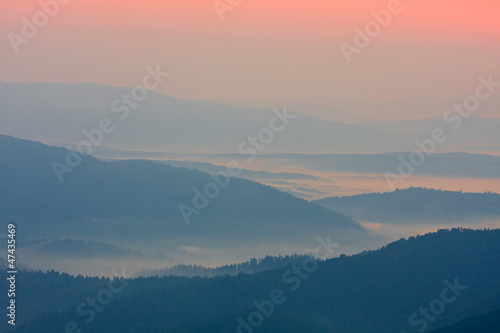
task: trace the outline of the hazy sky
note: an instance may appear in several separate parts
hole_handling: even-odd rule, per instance
[[[334,100],[353,100],[373,102],[404,99],[453,98],[473,93],[477,76],[492,74],[500,80],[500,2],[496,0],[401,0],[397,14],[392,15],[391,22],[372,38],[370,44],[352,57],[352,62],[348,64],[339,46],[342,41],[354,45],[355,27],[364,28],[373,18],[370,12],[387,9],[392,0],[244,0],[226,13],[222,22],[214,7],[214,0],[106,0],[73,0],[61,7],[27,44],[19,44],[19,53],[15,53],[7,35],[12,32],[22,36],[23,16],[31,20],[40,9],[39,0],[3,1],[0,6],[0,80],[15,82],[87,82],[131,87],[140,83],[146,67],[159,64],[172,74],[158,91],[176,97],[193,100],[207,100],[279,107],[278,102],[299,102],[329,105]],[[239,0],[220,0],[221,4],[236,3]],[[53,0],[40,0],[45,4]]]

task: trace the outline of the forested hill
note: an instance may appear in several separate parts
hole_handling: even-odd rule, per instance
[[[413,187],[406,189],[399,189],[394,192],[365,194],[341,197],[331,197],[315,201],[319,205],[329,209],[347,214],[358,220],[388,223],[403,224],[417,222],[424,224],[431,224],[437,222],[446,222],[451,223],[459,221],[467,221],[472,222],[477,219],[500,218],[500,194],[491,192],[479,193],[468,193],[456,191],[448,191]]]
[[[302,231],[316,227],[330,227],[336,230],[362,230],[358,223],[347,217],[275,189],[252,181],[231,177],[226,187],[219,186],[217,192],[213,188],[217,183],[211,175],[198,171],[172,167],[149,161],[138,160],[109,162],[100,161],[91,156],[84,157],[80,163],[68,163],[68,150],[7,136],[0,135],[0,208],[3,220],[23,221],[25,232],[40,236],[34,231],[60,226],[72,231],[77,229],[73,226],[68,227],[69,222],[79,222],[89,218],[117,220],[122,224],[114,225],[107,238],[114,238],[118,229],[122,232],[129,231],[128,236],[143,233],[146,219],[153,224],[145,225],[149,230],[149,237],[161,237],[184,231],[191,235],[199,233],[207,237],[220,237],[221,233],[232,231],[236,236],[246,233],[250,236],[258,231],[262,233],[265,228],[270,232],[278,233],[286,227],[298,229]],[[188,230],[180,208],[184,204],[197,212],[189,215],[189,220],[194,226]],[[53,168],[54,162],[72,170],[61,175],[60,183]],[[123,229],[124,219],[142,219],[142,225],[129,225]],[[204,195],[207,184],[211,186],[210,197]],[[103,226],[97,224],[92,227],[109,227],[110,221]]]
[[[300,263],[311,256],[304,255],[286,255],[284,256],[267,256],[261,259],[253,258],[251,260],[237,264],[233,264],[212,268],[196,265],[189,265],[179,264],[174,266],[161,269],[143,269],[134,275],[136,276],[146,277],[157,276],[159,277],[172,275],[177,276],[196,277],[194,276],[207,277],[213,277],[223,275],[236,275],[240,273],[245,273],[252,274],[257,272],[279,268],[291,265],[293,263]]]
[[[440,329],[436,329],[430,333],[498,333],[500,330],[500,310],[496,310],[489,313],[485,315],[477,316],[473,316],[465,319],[453,325]]]
[[[128,281],[128,285],[108,303],[88,322],[90,315],[79,317],[75,308],[88,297],[94,297],[110,282],[53,274],[29,273],[19,274],[19,302],[21,311],[29,311],[26,301],[29,297],[33,312],[67,308],[61,313],[46,314],[27,325],[21,325],[17,331],[23,333],[62,332],[67,322],[73,322],[85,332],[103,333],[160,332],[186,333],[191,332],[236,332],[241,322],[256,324],[254,316],[263,320],[254,332],[337,332],[342,333],[415,332],[425,326],[429,330],[450,325],[464,318],[500,308],[500,230],[484,230],[480,231],[453,229],[397,241],[378,250],[319,262],[317,267],[310,261],[296,267],[291,267],[249,275],[241,274],[233,277],[201,278],[141,278]],[[418,313],[420,308],[427,308],[443,297],[443,291],[447,302],[433,321],[426,321]],[[418,324],[410,325],[409,320],[416,313]],[[269,314],[264,316],[255,314],[260,311]],[[49,284],[52,294],[45,293]],[[277,301],[269,307],[269,300]]]

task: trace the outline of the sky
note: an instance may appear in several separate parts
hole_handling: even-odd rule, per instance
[[[158,66],[171,73],[168,79],[157,91],[177,98],[264,107],[280,107],[284,104],[301,105],[328,118],[342,117],[331,109],[339,105],[365,119],[390,119],[421,118],[438,115],[442,110],[420,108],[418,112],[389,108],[375,117],[369,110],[371,105],[393,101],[406,101],[419,104],[431,100],[440,100],[439,108],[473,92],[479,75],[500,77],[500,3],[496,0],[439,0],[215,0],[141,0],[71,0],[66,4],[60,4],[57,12],[44,23],[40,3],[53,3],[57,0],[34,0],[10,1],[2,0],[0,7],[0,81],[15,82],[48,82],[71,83],[82,82],[121,86],[134,86],[140,84],[147,66]],[[356,27],[362,29],[375,23],[372,11],[379,13],[394,8],[389,22],[373,33],[368,45],[364,45],[347,60],[339,45],[354,45]],[[12,34],[22,37],[23,17],[33,23],[33,16],[42,20],[36,34],[14,48]],[[499,111],[489,108],[484,115],[495,116]],[[214,4],[227,10],[222,13],[217,11]]]

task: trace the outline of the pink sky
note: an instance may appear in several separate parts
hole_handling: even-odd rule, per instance
[[[0,13],[0,33],[4,36],[0,44],[0,80],[16,82],[86,82],[124,86],[138,85],[146,67],[158,64],[172,73],[169,82],[161,87],[160,92],[179,98],[231,102],[242,104],[250,102],[269,106],[276,102],[302,100],[327,103],[333,99],[353,99],[376,101],[410,98],[443,97],[452,98],[472,93],[478,76],[492,73],[500,78],[500,2],[493,0],[459,1],[401,0],[402,9],[361,54],[354,57],[348,65],[338,45],[342,42],[353,43],[355,26],[364,27],[372,18],[369,12],[386,9],[390,0],[244,0],[226,15],[222,23],[213,6],[213,0],[104,1],[90,0],[73,0],[62,6],[59,13],[49,21],[27,45],[21,45],[19,54],[14,53],[7,37],[8,32],[21,33],[22,17],[31,18],[40,8],[37,0],[3,1]]]

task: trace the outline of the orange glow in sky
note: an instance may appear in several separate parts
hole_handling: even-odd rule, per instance
[[[0,81],[25,82],[86,82],[126,86],[133,85],[145,66],[160,62],[172,72],[171,85],[160,92],[181,98],[238,102],[295,99],[359,98],[369,100],[380,100],[429,96],[454,97],[468,93],[479,74],[500,73],[499,57],[500,53],[500,2],[495,0],[417,0],[242,0],[235,6],[228,5],[238,0],[215,0],[230,6],[221,22],[212,0],[107,0],[71,0],[60,9],[27,45],[20,45],[21,52],[15,54],[7,36],[11,33],[21,34],[24,17],[31,19],[40,8],[39,0],[19,1],[4,1],[0,13],[0,33],[3,37],[0,43]],[[371,12],[385,10],[393,2],[399,3],[401,10],[351,65],[347,65],[339,47],[340,42],[353,42],[355,26],[362,28],[373,19]],[[45,4],[56,0],[40,0]]]

